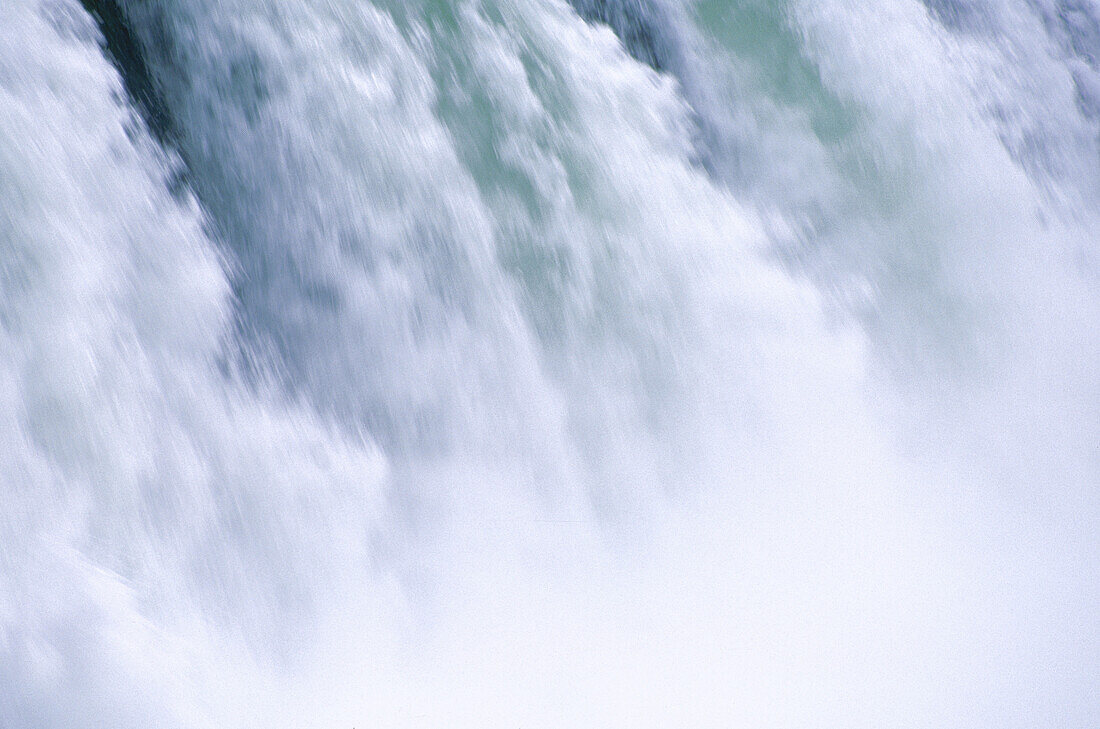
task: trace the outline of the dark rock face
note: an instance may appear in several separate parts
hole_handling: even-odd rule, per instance
[[[659,71],[669,70],[672,60],[673,51],[663,39],[662,28],[668,25],[663,8],[654,0],[571,0],[572,5],[586,21],[605,23],[619,36],[628,52],[635,58]]]
[[[168,143],[175,136],[174,123],[163,100],[158,93],[145,59],[142,47],[127,21],[126,15],[115,0],[81,0],[82,4],[97,23],[104,38],[107,52],[120,74],[126,91],[137,110],[144,118],[150,130],[161,143]]]

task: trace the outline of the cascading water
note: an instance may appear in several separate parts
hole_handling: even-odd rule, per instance
[[[807,727],[1094,727],[1100,719],[1100,206],[1100,6],[1088,0],[207,0],[5,0],[0,7],[0,620],[0,727]]]

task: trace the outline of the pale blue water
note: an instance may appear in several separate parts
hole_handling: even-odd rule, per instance
[[[959,727],[1093,727],[1100,719],[1100,365],[1100,8],[1091,0],[572,0],[7,0],[0,8],[0,665],[0,729],[43,727]]]

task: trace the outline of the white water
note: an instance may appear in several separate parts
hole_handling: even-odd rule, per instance
[[[1100,718],[1100,491],[1100,214],[1100,8],[1088,1],[818,0],[493,1],[159,0],[119,3],[167,124],[151,133],[116,69],[95,21],[76,0],[6,0],[0,10],[0,697],[0,727],[387,727],[398,726],[1093,727]]]

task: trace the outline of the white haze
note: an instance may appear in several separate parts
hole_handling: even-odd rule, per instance
[[[0,728],[703,727],[1094,727],[1100,720],[1100,283],[1097,266],[1100,147],[1095,2],[801,1],[610,2],[659,24],[662,73],[638,61],[611,30],[559,0],[153,0],[120,3],[173,127],[158,141],[131,100],[92,17],[74,0],[5,0],[0,15]]]

